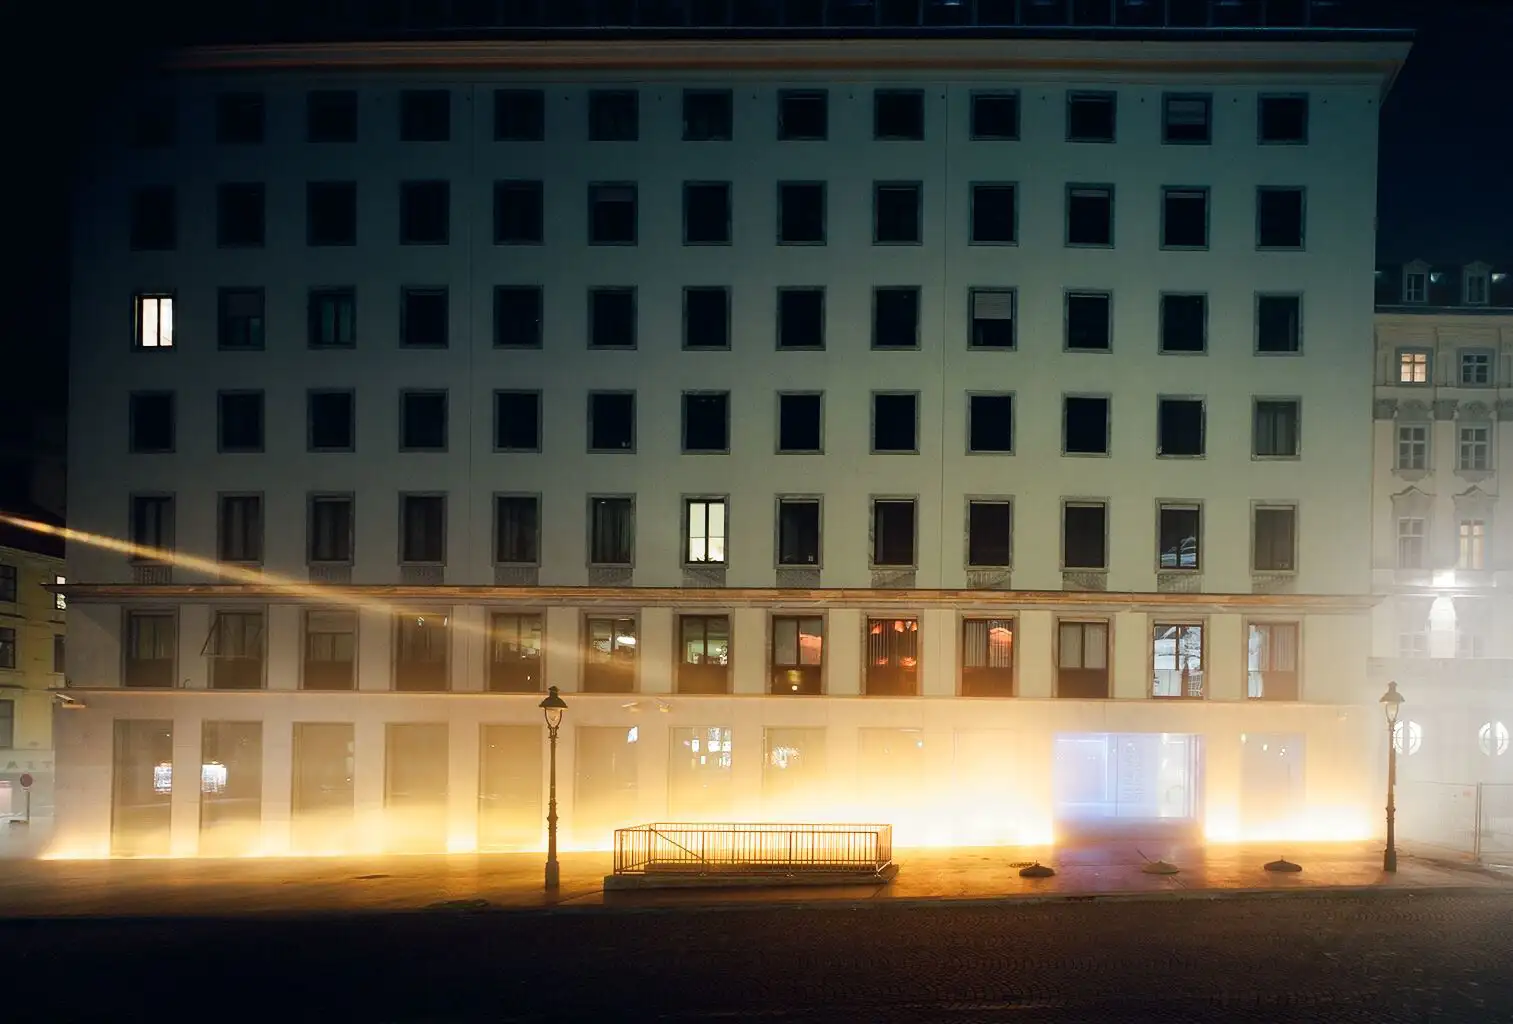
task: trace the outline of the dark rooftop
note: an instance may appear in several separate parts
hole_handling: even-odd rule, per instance
[[[65,556],[65,543],[61,537],[33,531],[4,522],[0,522],[0,547],[15,549],[62,560]],[[0,508],[0,515],[6,515],[21,519],[33,520],[57,527],[65,525],[62,520],[42,509],[26,504],[14,502]]]
[[[1376,307],[1379,311],[1398,312],[1453,312],[1471,315],[1513,315],[1513,267],[1473,261],[1461,264],[1447,264],[1418,261],[1382,263],[1377,266],[1375,280]]]

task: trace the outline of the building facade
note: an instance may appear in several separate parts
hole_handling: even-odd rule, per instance
[[[66,598],[56,591],[64,581],[64,545],[57,539],[0,523],[0,817],[25,814],[27,805],[21,776],[31,776],[31,808],[33,815],[50,815],[53,805],[54,761],[52,700],[48,691],[64,684]]]
[[[605,848],[615,826],[642,820],[884,820],[908,843],[1040,842],[1076,829],[1120,824],[1195,829],[1213,838],[1369,836],[1381,735],[1367,659],[1371,642],[1371,313],[1377,112],[1406,40],[1339,30],[1204,40],[1155,30],[1151,39],[701,37],[186,50],[108,118],[80,207],[69,488],[73,527],[105,539],[69,544],[74,711],[62,715],[58,855],[511,849],[541,846],[546,748],[539,694],[555,684],[570,704],[560,750],[563,827],[570,845]]]

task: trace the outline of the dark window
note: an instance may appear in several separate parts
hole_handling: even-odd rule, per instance
[[[873,393],[873,436],[872,451],[877,452],[917,452],[918,416],[917,412],[918,396],[913,393]]]
[[[535,614],[495,613],[490,618],[488,641],[489,648],[488,689],[492,692],[541,692],[543,679],[542,638],[543,630],[543,616]],[[491,749],[493,743],[486,739]]]
[[[0,564],[0,602],[7,603],[15,603],[18,595],[17,586],[17,570],[15,566]],[[13,663],[4,667],[14,667]]]
[[[1064,400],[1063,451],[1067,454],[1109,454],[1110,400],[1106,397],[1082,396],[1067,396]]]
[[[226,562],[257,563],[262,562],[263,533],[262,499],[255,495],[222,495],[219,502],[218,541],[217,549],[219,560]]]
[[[679,643],[676,688],[678,693],[707,694],[721,694],[730,692],[731,659],[730,654],[731,629],[729,616],[680,616],[678,621]]]
[[[171,612],[132,612],[127,613],[125,647],[125,668],[121,685],[128,687],[172,687],[175,682],[175,661],[177,649],[176,618]]]
[[[1016,295],[1014,289],[973,289],[970,294],[971,314],[971,325],[970,346],[976,348],[996,348],[1013,349],[1016,343],[1015,327]]]
[[[874,185],[874,243],[919,243],[921,239],[921,186],[916,183],[889,183]]]
[[[494,184],[494,241],[495,245],[514,244],[541,244],[544,240],[544,206],[542,181],[499,181]]]
[[[139,148],[161,148],[171,146],[177,141],[178,123],[176,104],[172,96],[151,96],[141,98],[134,112],[132,127],[131,144]]]
[[[439,142],[448,141],[450,137],[451,96],[449,90],[434,89],[430,90],[403,90],[400,94],[400,140],[407,142]]]
[[[446,245],[449,240],[449,218],[450,194],[449,183],[445,181],[406,181],[400,185],[400,245]]]
[[[1090,351],[1109,351],[1111,347],[1111,295],[1105,292],[1068,292],[1066,296],[1066,347],[1071,350]]]
[[[636,141],[639,133],[638,94],[633,91],[592,90],[589,94],[588,119],[588,136],[590,141]]]
[[[820,561],[821,519],[821,507],[819,501],[784,499],[778,503],[778,564],[785,566],[818,566]]]
[[[219,611],[214,613],[212,626],[201,653],[208,659],[209,679],[209,689],[260,689],[264,681],[263,667],[265,640],[263,616],[261,612],[239,612]]]
[[[872,565],[880,567],[908,567],[915,565],[915,529],[916,507],[913,499],[873,499],[873,552]]]
[[[306,99],[306,139],[312,143],[334,143],[355,142],[357,138],[357,93],[351,90],[319,90],[308,93]]]
[[[307,244],[311,246],[346,246],[356,244],[357,225],[356,183],[347,181],[308,182],[306,193],[307,211]]]
[[[446,391],[407,391],[401,393],[401,415],[400,448],[406,451],[443,451],[447,448],[448,426],[448,399]]]
[[[65,637],[61,634],[54,634],[53,641],[52,673],[63,674],[65,670]]]
[[[590,563],[598,565],[628,565],[633,564],[635,515],[633,498],[628,497],[594,497],[590,503]]]
[[[971,98],[971,137],[976,140],[995,140],[1000,141],[1017,140],[1019,136],[1019,95],[1015,93],[976,93]]]
[[[693,287],[684,289],[684,347],[692,349],[723,349],[729,347],[729,289],[721,287]]]
[[[724,452],[729,450],[729,394],[725,392],[684,392],[683,397],[683,452]]]
[[[130,396],[129,421],[129,445],[131,453],[168,453],[174,451],[176,427],[175,420],[175,395],[169,391],[148,393],[134,393]]]
[[[1301,298],[1296,295],[1263,295],[1257,295],[1256,309],[1257,325],[1257,351],[1265,353],[1295,353],[1300,351],[1301,337]]]
[[[967,618],[962,621],[962,673],[961,692],[963,697],[1014,697],[1014,644],[1015,620],[1011,618]]]
[[[588,397],[589,435],[589,447],[590,451],[623,452],[633,451],[635,447],[635,394],[631,392],[591,392]]]
[[[350,348],[355,346],[355,290],[348,288],[312,289],[308,301],[308,345],[312,348]]]
[[[445,725],[408,725],[395,723],[386,726],[386,804],[391,807],[410,802],[445,803]],[[448,617],[440,614],[421,615],[403,612],[395,615],[393,690],[404,692],[441,692],[449,689],[449,659],[451,640]],[[425,762],[418,757],[407,764],[406,752],[428,750],[433,767],[421,767]]]
[[[1203,248],[1208,246],[1208,193],[1206,189],[1165,188],[1163,193],[1162,246],[1169,248]]]
[[[683,185],[684,244],[721,244],[731,242],[731,194],[729,182],[691,182]]]
[[[357,635],[357,612],[344,610],[320,611],[312,610],[305,614],[304,637],[305,644],[302,687],[307,690],[352,690],[355,686],[355,674]]]
[[[1257,244],[1259,248],[1302,248],[1305,240],[1305,201],[1303,188],[1279,188],[1263,187],[1257,189]]]
[[[1101,570],[1107,568],[1106,551],[1106,506],[1102,503],[1066,503],[1063,508],[1063,567],[1068,570],[1087,569]]]
[[[264,402],[262,392],[222,392],[218,394],[219,426],[219,450],[223,452],[261,452],[264,447]]]
[[[683,94],[683,141],[729,141],[733,135],[732,94],[730,90],[685,90]]]
[[[497,450],[529,452],[539,451],[541,447],[541,393],[537,391],[496,391],[494,398],[494,446]]]
[[[1168,95],[1163,97],[1163,131],[1162,142],[1170,144],[1207,144],[1211,142],[1211,127],[1212,101],[1209,95]]]
[[[536,564],[539,560],[539,501],[535,495],[503,495],[495,497],[495,536],[494,559],[497,564]]]
[[[172,186],[148,186],[134,190],[131,197],[129,234],[131,249],[157,251],[172,250],[176,247],[177,225],[175,191]]]
[[[637,624],[634,618],[594,617],[586,618],[582,684],[583,692],[632,692],[635,688],[637,664]],[[627,769],[623,763],[630,757],[628,750],[625,754],[598,753],[594,760],[603,768],[597,784],[605,787],[601,800],[608,800],[612,785],[622,794],[634,790],[636,776],[633,769]],[[580,767],[580,778],[590,777],[585,769]],[[589,803],[585,795],[579,808]],[[586,756],[583,765],[591,763]]]
[[[495,347],[540,348],[543,341],[543,292],[539,286],[501,286],[494,288],[494,343]]]
[[[1160,314],[1161,352],[1203,352],[1206,348],[1206,325],[1207,311],[1206,296],[1201,294],[1162,294],[1161,299]]]
[[[528,142],[543,141],[545,132],[545,100],[543,91],[534,89],[501,89],[494,92],[494,137],[496,141],[517,141]]]
[[[779,395],[779,415],[778,450],[782,452],[819,452],[822,447],[823,398],[820,393],[785,393]]]
[[[1116,133],[1116,96],[1112,93],[1069,93],[1067,99],[1067,140],[1075,142],[1115,142]]]
[[[1005,394],[974,394],[969,396],[968,419],[969,450],[978,453],[1013,453],[1013,396]]]
[[[1197,505],[1160,505],[1158,512],[1158,565],[1161,570],[1197,570],[1201,568],[1200,536],[1201,510]]]
[[[924,93],[920,90],[876,90],[874,94],[874,138],[881,140],[903,140],[922,141],[925,135]]]
[[[866,625],[864,694],[878,696],[916,696],[919,692],[919,621],[915,619],[869,619]],[[911,758],[919,751],[910,738],[913,732],[900,730],[898,755]],[[894,752],[887,748],[888,739],[877,741],[876,753],[868,757],[886,757]],[[907,769],[895,766],[900,778]],[[886,735],[885,731],[879,729],[875,735]],[[863,730],[862,735],[866,736],[872,730]]]
[[[783,140],[825,140],[828,134],[828,94],[824,91],[781,91],[778,98],[778,139]]]
[[[774,694],[802,694],[817,695],[822,692],[824,625],[822,617],[776,617],[772,618],[772,635],[770,692]]]
[[[350,451],[355,449],[355,397],[352,391],[329,390],[309,392],[307,396],[308,444],[311,451]]]
[[[262,247],[265,239],[265,191],[262,183],[235,183],[219,185],[217,196],[217,238],[219,247]]]
[[[978,244],[1013,243],[1017,241],[1016,205],[1016,186],[1009,184],[981,184],[972,186],[971,241]]]
[[[1296,509],[1292,507],[1260,507],[1255,509],[1254,518],[1255,547],[1253,565],[1255,571],[1291,572],[1295,570],[1295,545]]]
[[[823,288],[785,288],[778,291],[778,330],[777,347],[781,349],[792,348],[805,348],[818,349],[824,347],[824,303],[825,293]]]
[[[636,292],[634,288],[595,288],[589,292],[589,348],[634,348],[637,342],[636,321]]]
[[[826,237],[826,202],[825,185],[821,183],[780,183],[779,188],[779,221],[778,240],[780,244],[824,244]]]
[[[1114,191],[1112,186],[1069,186],[1067,190],[1067,245],[1109,246],[1113,244],[1113,213]]]
[[[1258,139],[1261,144],[1289,144],[1306,143],[1308,135],[1308,96],[1260,96],[1258,103]]]
[[[446,497],[439,495],[403,494],[401,498],[401,561],[407,563],[445,563]]]
[[[175,547],[175,498],[170,495],[138,495],[132,497],[130,507],[130,539],[133,544],[163,552],[172,552]],[[156,557],[150,553],[145,552],[132,555],[134,561],[145,562],[155,561]]]
[[[919,321],[919,289],[914,287],[885,287],[874,289],[873,318],[873,348],[913,348],[919,345],[918,325]]]
[[[596,245],[623,244],[637,244],[637,188],[635,184],[621,183],[617,184],[590,184],[589,189],[589,243]]]
[[[264,345],[264,290],[260,288],[223,288],[218,290],[218,348],[225,349],[260,350]]]
[[[401,345],[405,347],[426,348],[446,348],[448,344],[448,326],[449,312],[448,291],[444,288],[407,288],[402,291],[401,330]]]
[[[1294,399],[1259,399],[1255,402],[1253,432],[1253,455],[1261,457],[1289,458],[1298,456],[1300,449],[1300,402]]]
[[[1158,403],[1158,456],[1202,456],[1205,450],[1204,403],[1200,399],[1159,398]]]
[[[224,93],[217,96],[216,105],[216,141],[221,144],[257,144],[263,142],[265,114],[264,97],[259,93]]]
[[[354,557],[353,530],[353,499],[347,496],[315,496],[310,499],[308,514],[308,561],[313,564],[327,563],[350,564]]]
[[[968,565],[972,567],[1006,567],[1011,565],[1012,539],[1012,508],[1008,501],[973,500],[968,502]]]

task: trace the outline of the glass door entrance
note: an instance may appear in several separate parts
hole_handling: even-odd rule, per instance
[[[1200,817],[1201,768],[1201,737],[1186,734],[1108,733],[1069,733],[1056,736],[1054,752],[1054,809],[1057,822],[1075,825],[1130,825],[1144,823],[1174,826],[1195,825]]]

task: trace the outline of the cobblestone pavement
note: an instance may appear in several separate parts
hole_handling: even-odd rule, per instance
[[[363,1021],[635,1021],[914,1022],[1218,1021],[1513,1022],[1513,894],[1491,889],[1484,893],[1299,893],[1269,898],[1128,902],[890,904],[530,911],[454,910],[341,916],[12,921],[0,923],[8,976],[6,1009],[46,1011],[55,1020],[246,1018]]]

